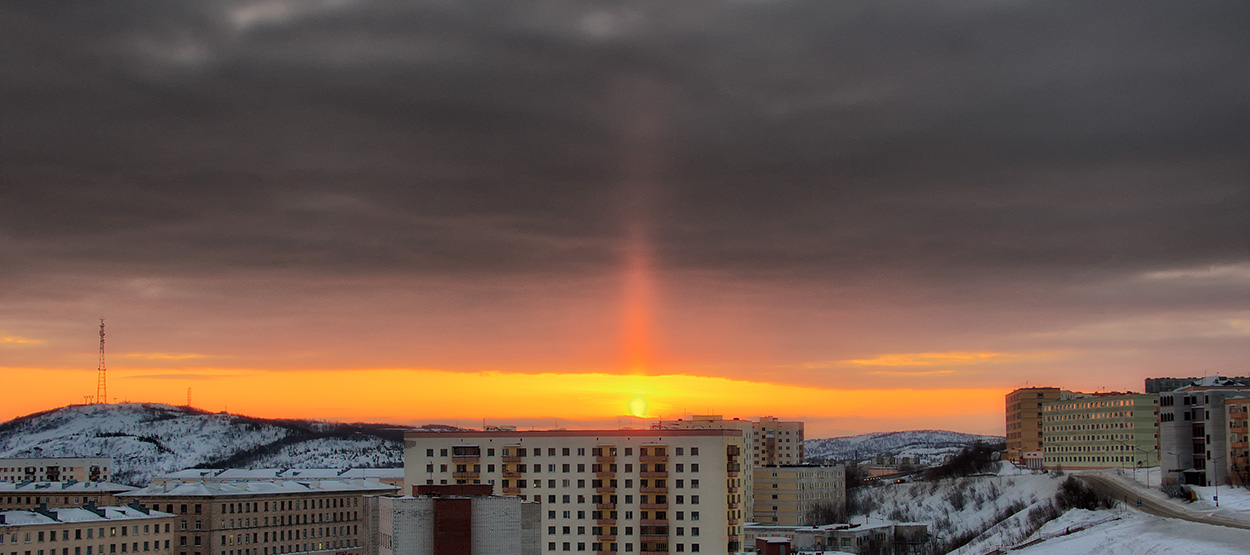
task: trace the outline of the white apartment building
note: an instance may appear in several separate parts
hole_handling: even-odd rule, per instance
[[[750,500],[744,493],[753,476],[743,468],[747,455],[741,431],[714,429],[690,430],[575,430],[517,431],[510,429],[454,432],[414,431],[405,435],[405,493],[412,494],[415,486],[429,484],[491,484],[496,494],[512,495],[541,503],[543,553],[592,552],[603,555],[618,553],[732,553],[742,549],[743,525],[751,519]]]
[[[1192,385],[1159,394],[1159,420],[1161,463],[1165,479],[1186,484],[1205,486],[1228,483],[1227,469],[1229,461],[1229,429],[1225,400],[1250,397],[1250,388],[1237,382],[1218,377],[1207,377]]]
[[[9,482],[52,482],[73,480],[82,482],[91,481],[108,481],[112,474],[113,462],[111,458],[103,457],[46,457],[42,458],[0,458],[0,481]]]

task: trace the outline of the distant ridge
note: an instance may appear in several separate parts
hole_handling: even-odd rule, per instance
[[[402,433],[412,427],[387,424],[353,424],[308,420],[256,418],[153,403],[73,405],[16,418],[0,425],[0,457],[108,456],[114,459],[113,481],[136,486],[146,485],[152,477],[180,469],[196,467],[281,468],[304,467],[402,467]]]
[[[913,430],[915,431],[882,432],[822,439],[810,439],[805,441],[806,457],[810,460],[828,460],[833,461],[868,460],[881,455],[919,457],[922,463],[939,463],[947,455],[957,453],[966,446],[975,442],[999,443],[1004,441],[1004,436],[986,436],[939,430]]]

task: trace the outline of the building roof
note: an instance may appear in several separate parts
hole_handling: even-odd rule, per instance
[[[0,482],[0,492],[42,494],[69,493],[84,494],[117,493],[134,490],[134,487],[110,482],[81,482],[72,481],[40,482]]]
[[[354,479],[350,480],[245,480],[223,481],[181,482],[172,481],[154,484],[144,488],[120,494],[120,497],[207,497],[307,494],[329,492],[389,493],[397,491],[398,488],[372,480]]]
[[[348,468],[338,469],[334,468],[246,469],[233,468],[193,469],[182,470],[162,475],[159,479],[192,481],[199,480],[291,480],[358,479],[403,478],[403,468]]]
[[[173,514],[158,511],[141,509],[129,506],[106,506],[89,508],[61,508],[43,509],[36,511],[13,510],[0,512],[3,517],[3,521],[0,525],[45,525],[78,522],[94,522],[173,517]]]

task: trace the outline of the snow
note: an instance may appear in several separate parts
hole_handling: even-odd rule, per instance
[[[1052,534],[1060,535],[1011,552],[1023,555],[1120,554],[1189,553],[1243,555],[1250,544],[1250,531],[1166,518],[1121,509],[1095,512],[1079,510],[1070,511],[1044,526],[1034,536],[1042,537]],[[1085,529],[1066,534],[1065,530],[1080,528],[1085,525],[1091,525]]]
[[[1151,467],[1149,472],[1118,469],[1079,472],[1083,474],[1097,474],[1127,484],[1134,484],[1143,488],[1150,487],[1146,494],[1152,497],[1169,503],[1179,509],[1195,515],[1211,515],[1250,521],[1250,491],[1243,487],[1225,486],[1213,487],[1188,486],[1198,495],[1198,499],[1191,503],[1169,497],[1160,490],[1161,474],[1156,467]],[[1218,508],[1214,498],[1218,493],[1219,499]]]
[[[879,455],[919,457],[922,464],[939,464],[948,456],[955,454],[974,442],[1000,443],[1004,441],[1003,436],[982,436],[939,430],[917,430],[912,431],[871,433],[853,436],[806,440],[804,444],[806,456],[811,459],[835,460],[839,461],[871,459]]]

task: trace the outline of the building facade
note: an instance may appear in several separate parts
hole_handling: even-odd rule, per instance
[[[1018,389],[1007,394],[1005,400],[1005,432],[1006,454],[1008,459],[1019,463],[1024,462],[1024,452],[1041,452],[1043,445],[1042,412],[1042,405],[1048,402],[1058,400],[1066,393],[1058,388],[1048,387],[1032,387]]]
[[[42,506],[46,508],[79,507],[89,504],[97,506],[111,506],[120,504],[116,496],[121,493],[136,490],[134,487],[108,482],[82,482],[64,481],[62,482],[26,482],[20,483],[0,482],[0,510],[33,510]]]
[[[113,463],[111,458],[63,457],[65,458],[8,458],[0,459],[0,481],[10,482],[105,481],[111,480]]]
[[[1159,415],[1161,462],[1165,480],[1187,484],[1204,486],[1228,483],[1229,424],[1227,418],[1226,400],[1250,396],[1250,388],[1218,377],[1200,379],[1198,384],[1159,394]]]
[[[786,526],[796,526],[811,524],[805,521],[809,511],[821,504],[830,504],[837,508],[846,508],[846,474],[844,465],[787,465],[757,467],[754,473],[754,514],[756,522]]]
[[[1157,415],[1159,398],[1152,394],[1122,393],[1100,393],[1096,394],[1079,394],[1074,398],[1051,401],[1042,405],[1045,467],[1053,468],[1060,467],[1068,469],[1132,468],[1157,466],[1159,460]]]
[[[728,429],[741,430],[745,442],[750,448],[752,466],[777,465],[796,465],[805,463],[804,434],[804,423],[800,421],[782,421],[774,417],[762,417],[759,421],[743,420],[738,418],[726,419],[720,415],[693,415],[686,419],[664,421],[654,426],[653,429]]]
[[[43,509],[31,511],[15,510],[0,512],[0,552],[9,555],[112,555],[120,554],[169,555],[172,549],[174,515],[133,506],[104,506],[88,505],[84,507]]]
[[[1228,399],[1224,401],[1228,435],[1228,478],[1231,485],[1250,486],[1250,427],[1248,427],[1248,416],[1250,416],[1250,397]]]
[[[395,494],[399,488],[367,480],[325,480],[321,481],[252,481],[191,483],[168,482],[117,495],[123,499],[131,499],[151,508],[176,515],[175,544],[170,555],[276,555],[320,552],[338,555],[357,555],[361,553],[362,499],[368,495]]]
[[[512,495],[542,504],[543,553],[592,552],[603,554],[622,552],[661,553],[731,553],[741,550],[743,525],[751,519],[750,498],[743,493],[754,477],[743,468],[749,458],[740,430],[709,429],[581,430],[517,431],[508,428],[483,431],[409,431],[405,436],[405,494],[420,485],[490,484],[495,494]]]
[[[1182,378],[1163,377],[1161,378],[1145,378],[1145,393],[1162,393],[1176,390],[1180,388],[1198,384],[1207,378],[1190,377]],[[1250,387],[1250,377],[1234,377],[1232,378],[1223,378],[1226,384],[1238,385],[1248,387]]]
[[[473,485],[417,486],[418,496],[373,496],[365,498],[365,555],[537,555],[541,554],[541,504],[522,500],[518,497],[493,495],[491,484]]]

